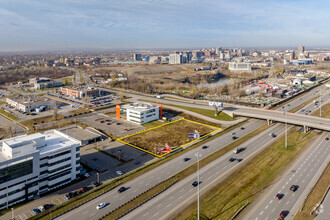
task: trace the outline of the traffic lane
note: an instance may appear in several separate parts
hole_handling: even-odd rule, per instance
[[[324,140],[325,135],[321,135],[318,141],[313,143],[306,153],[295,162],[294,166],[290,167],[289,172],[278,181],[275,186],[270,189],[271,190],[262,201],[257,204],[255,208],[249,213],[247,217],[243,216],[244,219],[248,217],[250,219],[258,219],[274,218],[278,217],[282,210],[286,210],[291,211],[292,207],[297,203],[300,197],[307,188],[308,183],[312,180],[316,173],[318,167],[325,161],[329,154],[328,142]],[[298,185],[299,187],[296,192],[291,192],[290,189],[291,185]],[[274,198],[278,194],[284,194],[283,198],[278,201]],[[268,207],[272,208],[267,211]]]
[[[152,170],[124,184],[127,187],[131,187],[130,194],[125,200],[121,199],[118,204],[116,201],[111,203],[111,205],[106,207],[101,210],[98,210],[96,217],[104,215],[109,212],[116,208],[121,204],[131,199],[155,185],[168,178],[178,172],[186,168],[195,162],[196,162],[195,153],[201,151],[202,154],[202,158],[206,157],[216,151],[226,146],[234,141],[231,137],[231,133],[227,133],[213,140],[209,141],[206,145],[210,146],[206,149],[200,149],[203,147],[198,147],[187,152],[187,153],[167,162]],[[82,211],[90,210],[94,210],[96,206],[102,201],[106,202],[112,200],[115,196],[117,192],[114,190],[98,198],[98,200],[93,200],[74,210],[62,216],[61,215],[61,219],[80,218]],[[243,130],[239,128],[233,130],[236,134],[242,136],[247,134],[261,126],[265,124],[265,122],[257,120],[253,120],[245,125]],[[183,159],[187,157],[192,159],[183,163]]]
[[[206,192],[206,191],[220,182],[229,175],[231,171],[238,169],[243,166],[249,159],[277,139],[269,136],[269,133],[283,134],[283,125],[278,125],[270,128],[256,136],[238,147],[247,148],[238,154],[234,154],[230,151],[221,157],[207,165],[200,170],[201,193]],[[195,200],[192,194],[196,194],[196,189],[191,185],[196,179],[196,174],[193,174],[173,186],[165,193],[158,196],[142,206],[135,210],[125,217],[129,219],[134,218],[140,219],[141,218],[155,219],[160,216],[167,217],[181,207],[190,203],[192,199]],[[235,161],[230,163],[228,159],[232,157],[244,159],[240,162]],[[156,212],[152,207],[158,207]]]

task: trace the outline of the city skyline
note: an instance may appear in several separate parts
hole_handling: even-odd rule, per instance
[[[121,2],[99,0],[91,2],[83,2],[74,0],[66,1],[34,1],[19,0],[12,2],[2,2],[0,9],[0,24],[3,31],[0,37],[0,51],[42,50],[63,49],[77,49],[84,48],[88,49],[169,48],[189,48],[222,46],[227,47],[295,47],[301,44],[307,47],[330,47],[327,37],[330,29],[327,21],[330,17],[328,13],[330,7],[326,1],[311,2],[307,1],[270,1],[266,2],[259,0],[246,2],[242,1],[229,2],[223,1],[210,1],[206,2],[194,1],[162,1],[152,0],[140,2],[126,0]]]

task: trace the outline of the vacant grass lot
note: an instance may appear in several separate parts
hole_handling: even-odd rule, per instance
[[[327,104],[323,105],[322,106],[321,113],[322,117],[326,118],[330,118],[330,103]],[[312,116],[316,116],[318,117],[320,116],[320,112],[318,108],[318,111],[314,112],[312,115]]]
[[[172,123],[150,130],[122,139],[123,141],[131,144],[138,147],[146,150],[150,152],[155,152],[155,148],[163,148],[166,143],[171,147],[178,147],[192,141],[192,140],[188,139],[188,133],[192,133],[196,130],[199,132],[201,137],[215,130],[215,128],[210,127],[196,123],[184,120],[179,120]]]
[[[250,202],[257,198],[258,195],[275,180],[278,175],[297,157],[308,146],[312,139],[316,134],[316,132],[311,132],[307,134],[296,131],[290,131],[288,138],[288,148],[284,149],[284,138],[279,139],[272,145],[250,160],[243,169],[237,170],[234,172],[220,184],[210,190],[202,196],[200,205],[201,215],[201,219],[230,219],[246,202]],[[196,205],[195,202],[175,217],[174,219],[196,219],[197,215],[196,210]]]
[[[52,121],[54,121],[54,117],[53,115],[49,115],[49,116],[40,117],[36,118],[23,121],[20,123],[22,124],[29,128],[32,128],[33,126],[33,125],[42,123]],[[63,117],[62,115],[58,114],[58,119],[62,119]]]

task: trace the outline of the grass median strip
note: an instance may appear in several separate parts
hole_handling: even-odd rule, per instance
[[[131,201],[119,208],[115,210],[105,217],[101,219],[107,220],[111,220],[119,218],[121,216],[139,205],[149,199],[170,187],[171,185],[177,181],[176,179],[172,177],[165,181],[159,184],[147,191],[143,193]]]
[[[229,219],[247,202],[252,202],[266,187],[270,186],[280,173],[288,167],[292,161],[298,157],[310,143],[316,135],[317,133],[313,131],[307,134],[297,131],[291,131],[288,135],[288,148],[284,149],[284,138],[281,138],[254,157],[241,169],[235,171],[222,182],[204,194],[201,198],[200,208],[201,212],[201,219]],[[195,202],[175,217],[174,219],[196,219],[197,215],[196,210],[196,205]]]
[[[0,113],[13,120],[17,121],[19,119],[17,117],[7,112],[2,109],[0,109]]]

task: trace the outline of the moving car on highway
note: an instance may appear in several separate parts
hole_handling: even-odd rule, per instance
[[[104,208],[106,204],[104,203],[99,203],[101,204],[97,205],[96,209],[98,210],[103,208],[103,206]]]

